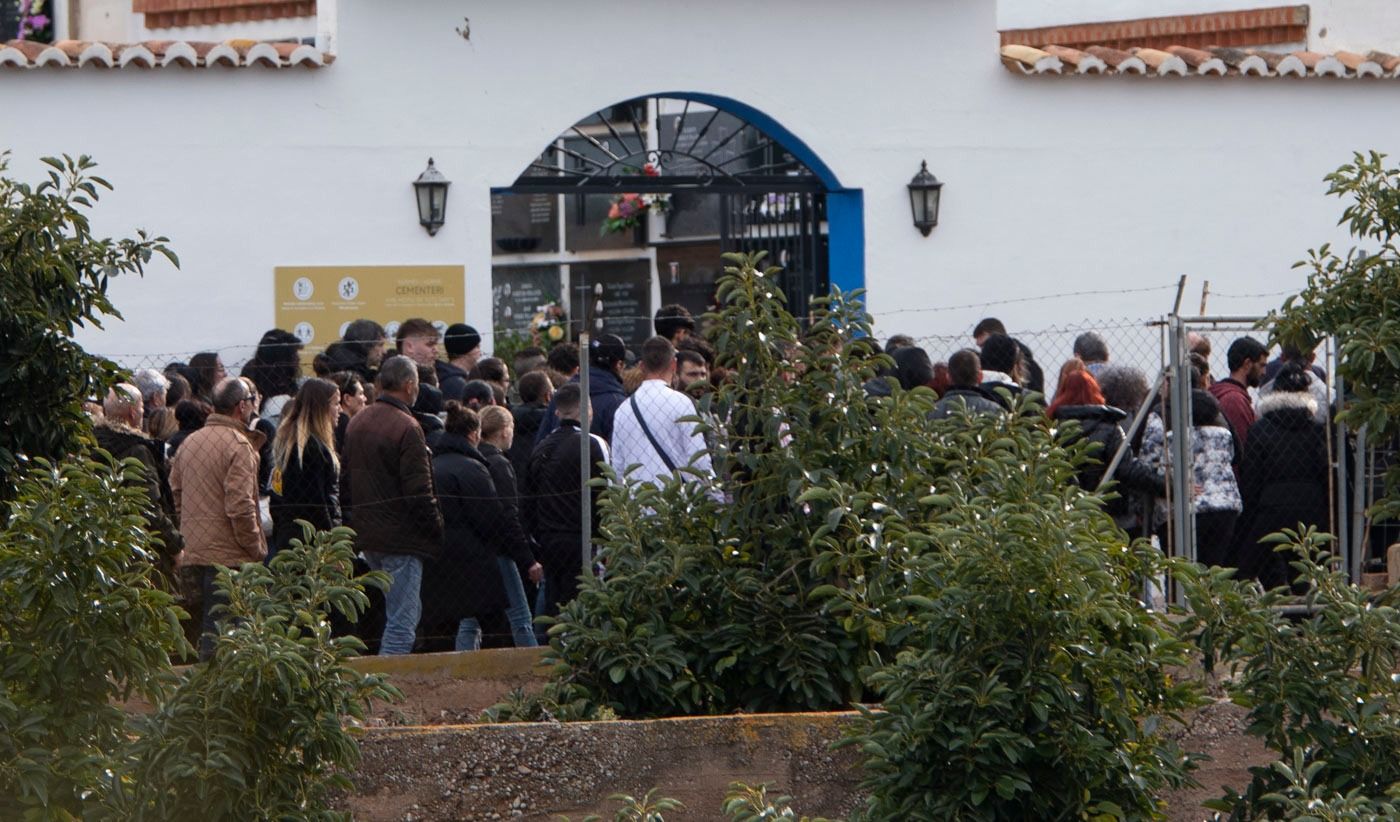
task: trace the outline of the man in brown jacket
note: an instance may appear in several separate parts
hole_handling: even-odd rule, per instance
[[[402,355],[385,359],[377,375],[377,401],[354,416],[347,429],[341,468],[341,502],[356,533],[356,546],[371,567],[389,573],[392,585],[386,595],[386,622],[379,649],[380,655],[411,653],[421,612],[421,585],[424,560],[436,557],[441,549],[444,524],[434,496],[430,454],[421,428],[411,411],[419,388],[417,364]]]
[[[159,586],[177,592],[175,562],[182,546],[181,537],[175,525],[175,510],[169,487],[162,444],[146,437],[140,429],[143,418],[143,397],[135,385],[120,382],[110,390],[103,403],[104,419],[96,424],[94,432],[98,446],[120,461],[132,458],[141,463],[143,470],[140,480],[134,480],[147,494],[150,504],[145,514],[148,533],[160,541],[159,547],[151,551],[158,574]]]
[[[215,605],[213,585],[219,566],[238,567],[244,563],[262,561],[268,553],[259,515],[257,485],[259,450],[265,437],[247,426],[254,413],[252,394],[240,379],[229,378],[219,382],[212,393],[214,412],[208,417],[204,427],[188,436],[173,459],[170,483],[185,545],[178,563],[199,569],[202,594],[200,660],[209,658],[213,652],[216,628],[211,612]]]

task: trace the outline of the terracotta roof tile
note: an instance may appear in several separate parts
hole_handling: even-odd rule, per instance
[[[1081,49],[1055,45],[1039,47],[1023,44],[1010,44],[1002,47],[1001,58],[1004,65],[1015,74],[1079,74],[1175,76],[1325,77],[1348,78],[1400,78],[1400,56],[1374,51],[1365,54],[1343,51],[1332,53],[1297,51],[1285,54],[1261,49],[1213,46],[1203,49],[1185,45],[1168,45],[1163,48],[1132,47],[1126,50],[1103,45],[1089,45]]]
[[[1400,56],[1392,55],[1378,51],[1372,51],[1367,54],[1368,59],[1375,62],[1381,67],[1383,74],[1388,75],[1394,75],[1400,67]]]
[[[333,63],[334,55],[326,54],[309,45],[291,42],[274,42],[239,39],[220,42],[154,40],[137,43],[108,43],[93,41],[64,40],[51,45],[29,41],[13,40],[0,44],[0,68],[78,67],[127,68],[151,68],[177,66],[196,68],[216,66],[241,67],[261,66],[275,68],[298,66],[314,68]]]
[[[1086,48],[1087,52],[1104,61],[1114,72],[1122,74],[1147,74],[1147,64],[1140,58],[1128,52],[1113,48],[1097,45]]]

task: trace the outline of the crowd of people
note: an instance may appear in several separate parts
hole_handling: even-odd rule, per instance
[[[217,353],[201,353],[160,370],[142,368],[93,407],[99,445],[119,458],[135,456],[143,463],[152,504],[151,527],[161,538],[160,577],[183,597],[197,617],[192,633],[202,658],[213,652],[217,569],[270,558],[304,535],[302,521],[321,531],[343,524],[355,529],[355,550],[366,566],[389,574],[379,653],[408,654],[429,634],[448,634],[459,651],[481,647],[483,618],[503,617],[515,646],[537,645],[536,615],[553,614],[575,596],[592,540],[583,529],[583,438],[588,437],[588,471],[597,478],[606,464],[633,478],[650,479],[684,468],[697,476],[710,470],[704,438],[680,419],[696,414],[695,396],[709,390],[715,355],[684,307],[672,305],[657,312],[654,335],[633,355],[617,335],[600,334],[583,353],[573,342],[519,350],[511,363],[482,355],[480,334],[465,323],[439,329],[417,317],[401,323],[392,339],[378,323],[359,319],[310,363],[314,376],[303,377],[302,344],[279,328],[267,332],[238,377],[230,376]],[[580,368],[588,370],[588,397],[580,389]]]
[[[1325,372],[1314,364],[1313,354],[1285,344],[1274,361],[1263,343],[1247,335],[1234,340],[1227,351],[1228,373],[1217,378],[1210,373],[1211,341],[1198,333],[1188,337],[1191,381],[1188,441],[1190,487],[1169,490],[1172,456],[1176,451],[1168,391],[1130,434],[1124,428],[1152,393],[1146,376],[1139,368],[1111,363],[1108,345],[1100,335],[1087,331],[1074,341],[1070,358],[1061,366],[1046,414],[1056,421],[1077,423],[1078,431],[1070,440],[1087,440],[1092,458],[1079,473],[1076,482],[1087,490],[1103,489],[1111,478],[1117,492],[1105,506],[1118,524],[1131,534],[1156,537],[1162,546],[1171,545],[1169,495],[1173,491],[1193,512],[1197,560],[1206,565],[1237,568],[1237,574],[1273,587],[1291,582],[1290,558],[1259,542],[1264,536],[1301,525],[1331,531],[1330,448],[1326,427],[1330,406]],[[996,319],[987,319],[974,331],[977,348],[960,351],[948,358],[944,377],[920,349],[907,353],[903,340],[890,340],[898,380],[905,388],[924,383],[941,394],[933,416],[948,417],[959,407],[973,413],[1010,413],[1014,397],[1027,390],[1044,393],[1042,374],[1027,346],[1010,337]]]
[[[362,562],[389,575],[379,653],[410,653],[426,634],[449,636],[458,651],[481,647],[484,618],[503,622],[515,646],[537,645],[536,615],[552,615],[574,597],[587,566],[599,507],[592,505],[593,528],[585,531],[582,475],[601,476],[605,464],[632,480],[650,481],[678,473],[701,479],[713,471],[704,437],[695,426],[696,399],[724,379],[711,348],[684,307],[671,305],[656,312],[653,335],[633,355],[616,335],[600,334],[582,351],[571,342],[519,350],[509,362],[483,355],[481,335],[464,323],[440,330],[422,318],[405,320],[391,339],[376,321],[356,320],[303,371],[301,342],[279,328],[267,332],[237,378],[229,375],[216,352],[137,372],[96,407],[98,444],[120,458],[134,456],[145,464],[153,531],[161,537],[160,573],[196,613],[201,657],[212,652],[217,569],[268,559],[303,535],[302,521],[321,531],[349,524]],[[1088,491],[1117,484],[1106,510],[1128,532],[1169,540],[1168,498],[1173,491],[1193,507],[1199,559],[1275,585],[1286,581],[1287,563],[1258,538],[1301,522],[1326,528],[1329,520],[1326,378],[1305,352],[1288,348],[1272,363],[1262,342],[1243,336],[1228,347],[1228,375],[1209,374],[1210,340],[1193,334],[1189,489],[1168,489],[1174,445],[1173,414],[1160,402],[1142,417],[1146,424],[1124,429],[1147,400],[1151,389],[1142,370],[1111,362],[1108,344],[1095,332],[1077,338],[1050,392],[1032,351],[991,317],[975,326],[972,345],[937,363],[911,338],[897,334],[882,346],[894,365],[865,384],[872,398],[924,386],[937,393],[933,419],[962,419],[981,414],[1044,413],[1057,422],[1074,423],[1091,456],[1075,478]],[[1015,402],[1026,391],[1050,398],[1046,407]]]

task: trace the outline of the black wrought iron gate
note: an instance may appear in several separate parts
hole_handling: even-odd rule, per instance
[[[768,251],[766,264],[782,268],[779,282],[793,314],[806,317],[810,299],[829,290],[828,247],[826,228],[826,191],[816,175],[777,140],[740,116],[688,100],[656,97],[631,100],[593,113],[551,142],[509,189],[514,193],[612,194],[693,192],[720,196],[720,245],[723,251]]]
[[[819,191],[784,191],[722,195],[720,210],[722,250],[726,252],[745,252],[766,251],[765,265],[779,267],[778,283],[787,298],[789,308],[795,316],[806,317],[811,298],[826,294],[829,289],[827,238],[825,230],[825,194]]]

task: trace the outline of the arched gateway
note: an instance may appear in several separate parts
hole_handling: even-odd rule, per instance
[[[806,144],[761,112],[727,98],[691,93],[667,93],[625,101],[583,118],[550,143],[510,186],[493,191],[493,284],[497,329],[527,335],[538,305],[556,302],[568,312],[574,332],[607,330],[636,343],[650,332],[649,314],[660,304],[681,303],[698,315],[710,307],[722,252],[767,250],[769,263],[782,267],[780,283],[795,310],[833,287],[848,289],[863,286],[863,231],[860,191],[843,188],[832,172]]]

